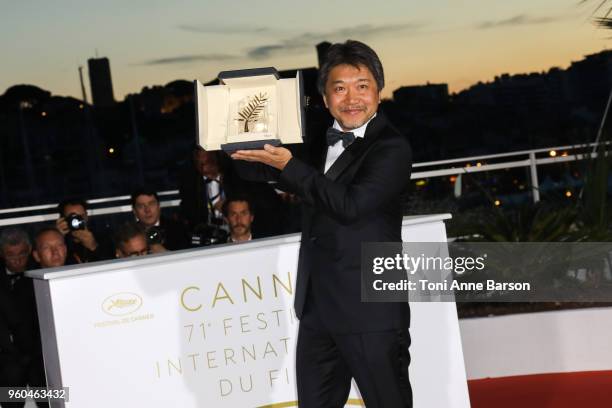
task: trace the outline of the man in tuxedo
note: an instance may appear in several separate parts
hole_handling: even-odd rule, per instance
[[[25,271],[34,267],[30,260],[32,248],[28,234],[20,228],[10,227],[0,232],[0,386],[24,387],[27,385],[39,387],[45,387],[44,368],[42,354],[42,348],[36,309],[34,289],[32,280],[23,276]],[[24,407],[24,402],[2,402],[2,407]],[[47,403],[39,402],[38,407],[48,407]]]
[[[220,224],[222,220],[222,204],[228,190],[233,190],[234,184],[231,175],[226,175],[217,152],[206,151],[197,145],[192,152],[193,167],[189,168],[181,177],[179,192],[181,200],[180,207],[181,216],[188,222],[191,228],[204,224]]]
[[[180,208],[181,217],[187,222],[193,231],[204,225],[222,225],[226,226],[223,211],[223,203],[227,197],[238,195],[248,195],[250,199],[251,209],[258,214],[257,221],[254,222],[253,227],[259,237],[274,235],[282,232],[278,222],[279,216],[282,212],[282,200],[275,192],[273,187],[264,182],[247,182],[239,177],[236,173],[232,162],[224,155],[220,155],[219,152],[205,151],[200,145],[193,148],[193,165],[181,177],[179,193],[181,199]]]
[[[318,86],[327,108],[336,121],[326,133],[308,139],[305,147],[310,157],[303,159],[296,157],[286,148],[266,145],[263,150],[237,151],[231,158],[257,163],[251,166],[241,165],[241,173],[251,178],[277,178],[280,188],[300,197],[304,205],[301,242],[295,298],[295,310],[300,322],[296,355],[297,385],[300,407],[343,407],[349,394],[351,377],[355,379],[367,407],[412,407],[412,394],[408,376],[410,338],[408,331],[410,317],[408,303],[361,303],[360,268],[361,244],[367,242],[401,242],[402,198],[409,184],[411,165],[411,150],[407,139],[391,126],[382,112],[378,111],[384,80],[382,64],[373,50],[362,42],[350,41],[330,46],[326,60],[320,69]]]

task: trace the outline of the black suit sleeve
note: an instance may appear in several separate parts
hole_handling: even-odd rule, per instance
[[[366,154],[355,176],[349,184],[344,184],[331,180],[313,168],[297,158],[292,158],[282,172],[280,178],[281,182],[300,197],[308,204],[332,217],[342,224],[349,224],[375,211],[390,199],[403,193],[407,187],[410,178],[411,164],[411,151],[408,141],[401,137],[396,137],[378,141]]]
[[[236,160],[234,163],[234,167],[240,178],[250,181],[259,182],[278,181],[279,177],[280,171],[265,164],[249,162],[241,160]]]

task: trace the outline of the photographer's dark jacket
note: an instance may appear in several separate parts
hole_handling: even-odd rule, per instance
[[[71,230],[65,237],[65,241],[67,249],[66,265],[70,265],[80,263],[96,262],[115,258],[114,248],[111,239],[112,233],[110,228],[107,224],[94,222],[90,216],[86,228],[91,231],[97,243],[96,249],[93,252],[81,244],[76,242],[73,237]]]
[[[160,224],[159,226],[163,232],[164,238],[163,244],[165,248],[172,251],[175,250],[179,250],[189,248],[191,240],[186,227],[181,223],[170,218],[161,216],[160,220]]]

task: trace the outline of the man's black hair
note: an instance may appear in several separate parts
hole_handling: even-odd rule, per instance
[[[326,56],[325,61],[319,70],[319,74],[317,83],[317,87],[320,94],[324,96],[325,88],[330,71],[335,67],[339,65],[350,65],[357,68],[364,65],[372,74],[377,83],[378,91],[381,91],[384,87],[384,73],[381,61],[373,49],[361,42],[352,40],[348,40],[344,43],[337,43],[330,46]]]
[[[64,217],[65,216],[64,211],[67,206],[72,205],[79,205],[83,207],[86,212],[88,208],[88,206],[87,201],[81,198],[76,197],[72,197],[72,198],[65,199],[60,202],[57,207],[60,217]]]
[[[116,248],[120,248],[122,245],[138,235],[143,235],[146,239],[145,233],[143,228],[140,224],[131,221],[121,224],[115,231],[113,235],[113,242]]]
[[[135,207],[136,201],[137,198],[142,195],[149,196],[154,196],[158,203],[160,202],[158,195],[156,191],[148,187],[139,187],[132,192],[131,197],[131,201],[132,207]]]
[[[227,197],[224,202],[222,206],[222,212],[225,217],[228,217],[229,203],[243,201],[247,203],[250,211],[251,215],[254,215],[253,205],[251,200],[247,194],[237,193]]]

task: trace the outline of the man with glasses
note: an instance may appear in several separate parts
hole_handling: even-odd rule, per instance
[[[146,255],[151,252],[143,228],[139,225],[133,222],[129,222],[124,224],[116,231],[114,239],[115,243],[116,251],[115,253],[117,258],[123,258]]]

